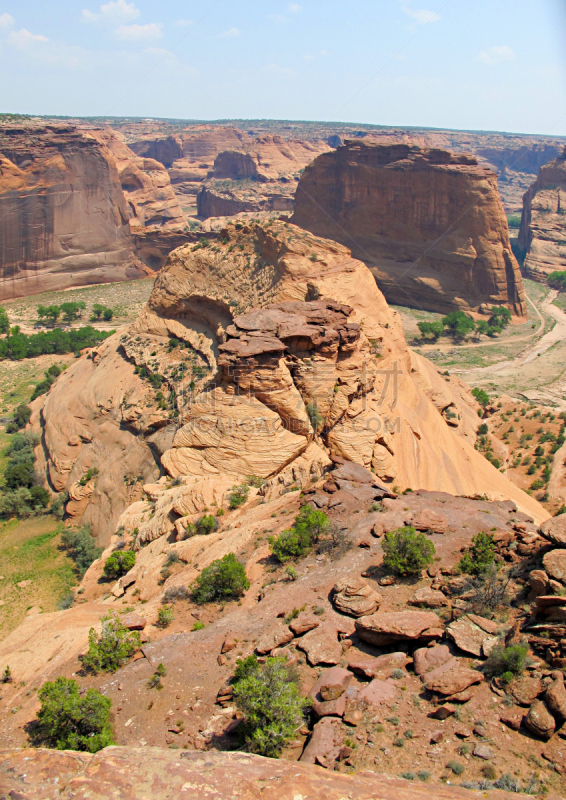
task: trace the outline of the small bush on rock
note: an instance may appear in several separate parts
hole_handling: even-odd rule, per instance
[[[194,601],[200,604],[214,601],[240,597],[250,586],[244,567],[237,559],[234,553],[229,553],[224,558],[216,560],[202,571],[191,588]]]
[[[249,751],[270,757],[276,757],[287,742],[291,739],[303,720],[305,711],[311,702],[301,695],[296,684],[291,678],[284,657],[268,658],[264,664],[259,664],[254,655],[243,660],[238,660],[233,684],[235,704],[244,715],[242,730]]]
[[[277,537],[269,537],[270,549],[275,558],[282,563],[294,558],[300,558],[307,554],[313,544],[317,542],[330,528],[330,520],[325,513],[305,505],[301,509],[294,521],[293,527],[284,531]]]
[[[92,688],[81,695],[77,681],[60,676],[53,682],[46,682],[37,693],[42,706],[38,713],[32,735],[33,743],[60,750],[74,750],[94,753],[106,747],[114,744],[111,725],[109,720],[111,705],[111,700]]]
[[[229,496],[229,506],[231,510],[237,509],[247,501],[249,494],[249,487],[247,484],[243,484],[237,487],[233,487],[233,491]]]
[[[162,605],[158,611],[157,626],[161,628],[165,628],[169,626],[172,622],[174,618],[175,614],[173,605]]]
[[[77,530],[65,530],[61,540],[63,548],[67,550],[71,558],[74,562],[77,570],[80,576],[84,575],[88,568],[95,560],[99,558],[102,552],[102,548],[97,547],[89,526],[84,526]]]
[[[402,576],[419,574],[424,568],[433,562],[436,551],[432,542],[422,533],[417,533],[414,527],[407,526],[385,534],[383,545],[384,556],[383,564],[386,569],[394,574]]]
[[[495,559],[495,545],[492,534],[480,532],[472,538],[472,543],[460,561],[458,566],[461,572],[473,575],[478,575],[485,572],[493,563]]]
[[[500,677],[506,675],[506,673],[519,674],[524,670],[528,649],[525,645],[513,645],[506,647],[503,645],[497,645],[492,650],[483,667],[484,673],[489,677]]]
[[[207,535],[217,530],[219,525],[216,519],[213,514],[207,515],[205,514],[200,518],[196,524],[196,529],[198,534],[203,535]]]
[[[89,649],[82,659],[83,666],[86,670],[97,674],[101,672],[114,672],[122,666],[134,653],[142,645],[139,633],[128,630],[114,614],[110,614],[102,618],[102,628],[99,636],[93,627],[89,632]]]
[[[105,562],[103,570],[105,577],[112,579],[117,579],[126,574],[135,564],[135,553],[130,550],[118,550],[111,555]]]

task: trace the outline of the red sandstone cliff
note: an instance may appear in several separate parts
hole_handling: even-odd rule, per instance
[[[519,236],[519,245],[525,254],[524,266],[526,275],[536,280],[545,281],[551,272],[566,269],[566,146],[561,155],[541,168],[537,179],[524,195],[521,225]]]
[[[443,312],[458,309],[476,312],[482,303],[505,304],[520,318],[527,314],[519,267],[511,251],[507,223],[497,188],[497,177],[489,170],[478,166],[475,158],[432,149],[425,150],[409,145],[381,145],[351,141],[336,151],[319,156],[305,171],[298,185],[293,222],[318,235],[331,237],[347,245],[371,270],[389,302]]]

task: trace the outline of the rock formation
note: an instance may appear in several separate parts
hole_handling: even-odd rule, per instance
[[[264,494],[278,494],[290,485],[303,485],[328,467],[330,454],[372,469],[378,479],[392,485],[445,491],[457,494],[499,493],[541,520],[546,515],[538,504],[511,484],[473,448],[478,407],[464,385],[453,379],[448,384],[428,361],[408,350],[398,318],[388,307],[369,270],[343,246],[316,237],[284,222],[264,226],[229,225],[217,246],[185,245],[173,252],[157,279],[147,308],[127,332],[108,339],[97,351],[82,357],[60,377],[48,395],[37,402],[33,421],[44,437],[40,451],[52,490],[69,492],[68,512],[93,524],[93,529],[105,542],[128,503],[137,500],[133,520],[142,541],[150,541],[187,523],[178,520],[197,511],[193,495],[208,496],[252,475],[267,481]],[[152,501],[140,500],[141,484],[157,477],[160,467],[182,484],[169,493],[161,486],[149,491]],[[85,483],[84,476],[96,466],[98,474]]]
[[[179,236],[186,221],[173,192],[166,170],[159,162],[135,156],[122,141],[120,135],[107,130],[84,130],[71,125],[49,125],[27,123],[21,126],[8,125],[0,127],[0,195],[3,211],[0,223],[0,300],[67,287],[132,279],[148,275],[164,261],[163,254],[182,241]],[[167,243],[160,248],[155,243],[160,234]]]
[[[298,185],[293,222],[317,235],[336,239],[351,248],[353,255],[366,263],[389,302],[443,312],[456,309],[477,312],[482,303],[506,305],[519,318],[526,317],[526,306],[519,267],[511,251],[507,224],[497,189],[496,175],[479,165],[474,157],[408,145],[387,145],[350,141],[336,151],[319,156],[304,172]]]
[[[552,271],[561,271],[566,269],[566,145],[561,155],[541,168],[538,177],[525,194],[523,200],[523,208],[519,238],[519,245],[525,256],[524,261],[525,274],[532,279],[544,282]]]

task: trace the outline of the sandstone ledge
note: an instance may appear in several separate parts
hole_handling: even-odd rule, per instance
[[[95,755],[66,751],[34,750],[0,751],[0,796],[30,800],[105,800],[109,797],[119,797],[125,800],[146,797],[159,800],[210,796],[218,800],[237,798],[241,800],[293,800],[297,798],[340,800],[345,797],[357,800],[428,800],[432,795],[439,800],[470,800],[478,797],[478,793],[450,785],[421,785],[400,778],[368,772],[351,775],[330,772],[313,765],[270,759],[242,753],[233,753],[163,750],[155,748],[110,747]],[[494,791],[489,794],[495,800],[504,800],[509,793]]]

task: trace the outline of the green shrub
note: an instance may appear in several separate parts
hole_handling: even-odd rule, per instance
[[[301,695],[295,682],[291,680],[285,659],[281,657],[267,659],[265,663],[260,665],[253,655],[242,661],[238,660],[234,682],[234,702],[244,716],[242,731],[247,746],[250,751],[269,757],[276,757],[287,742],[291,739],[303,720],[305,711],[310,704],[309,700]]]
[[[559,290],[560,291],[566,291],[566,271],[553,271],[548,277],[547,281],[550,286]]]
[[[473,575],[478,575],[486,571],[495,559],[495,544],[491,533],[480,532],[472,538],[472,543],[460,561],[458,566],[461,572]]]
[[[330,527],[330,520],[325,513],[305,505],[301,509],[294,521],[293,527],[284,531],[276,537],[269,537],[270,548],[273,555],[281,564],[291,559],[300,558],[307,554],[310,549]]]
[[[41,704],[31,736],[35,744],[60,750],[73,750],[94,753],[114,743],[110,719],[111,700],[91,688],[81,695],[77,681],[59,676],[54,682],[47,682],[39,689],[38,696]]]
[[[102,618],[102,628],[99,636],[93,627],[89,632],[89,650],[82,658],[83,668],[96,674],[102,672],[114,672],[122,666],[134,653],[142,645],[139,633],[127,629],[113,613]]]
[[[247,484],[243,484],[237,487],[233,487],[233,491],[229,496],[229,506],[231,510],[235,510],[246,502],[248,498],[249,494],[249,487]]]
[[[136,557],[134,551],[128,550],[118,550],[113,553],[106,559],[103,570],[104,576],[111,579],[117,579],[126,574],[135,564]]]
[[[196,631],[204,629],[206,627],[204,623],[198,620],[193,624],[192,631]]]
[[[407,526],[386,534],[382,545],[384,553],[383,564],[386,569],[394,574],[402,576],[419,574],[424,568],[433,562],[436,551],[432,542],[422,533],[417,533],[414,527]]]
[[[25,404],[21,404],[16,407],[13,413],[12,421],[7,424],[6,429],[6,433],[14,433],[24,428],[29,421],[31,416],[31,409]]]
[[[442,325],[447,328],[448,328],[455,338],[463,338],[475,329],[475,323],[473,319],[462,311],[455,311],[450,313],[442,319]]]
[[[219,525],[216,519],[213,514],[207,515],[205,514],[200,518],[196,524],[196,532],[201,535],[207,535],[217,530]]]
[[[484,435],[488,434],[488,425],[485,423],[481,423],[483,424],[480,424],[477,430],[477,434],[480,435]]]
[[[58,354],[73,353],[100,343],[110,336],[114,331],[100,331],[89,326],[66,331],[59,329],[29,335],[18,333],[11,334],[4,339],[0,340],[0,359],[8,358],[14,360],[36,357],[45,354]],[[53,382],[53,374],[42,383],[47,383],[47,387],[37,393],[37,388],[32,396],[31,400],[48,390]]]
[[[491,651],[483,667],[484,673],[489,677],[503,677],[506,673],[519,674],[524,670],[528,650],[527,646],[517,644],[506,647],[503,645],[497,645]]]
[[[90,526],[82,526],[79,530],[68,529],[63,532],[61,540],[62,547],[68,551],[69,555],[74,562],[77,570],[80,576],[84,575],[91,564],[101,556],[102,548],[97,547],[94,539],[91,534]]]
[[[174,609],[174,605],[163,605],[159,608],[158,613],[157,626],[161,628],[165,628],[169,626],[172,622],[174,618],[175,614]]]
[[[306,411],[310,421],[312,427],[315,433],[324,426],[324,418],[318,409],[316,402],[311,402],[306,404]]]
[[[480,406],[486,408],[490,401],[489,395],[485,391],[477,387],[472,390],[472,394]]]
[[[440,337],[444,331],[444,327],[441,321],[433,322],[428,322],[424,321],[418,323],[418,327],[421,334],[421,338],[425,339],[430,336],[435,343]]]
[[[447,767],[451,769],[454,774],[459,776],[464,772],[465,768],[463,764],[454,760],[448,761]]]
[[[240,597],[250,586],[243,565],[239,563],[234,553],[230,553],[222,558],[214,561],[202,571],[191,588],[194,601],[200,604],[214,601]]]

